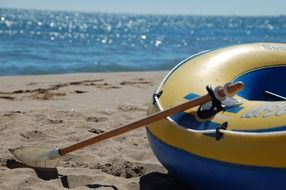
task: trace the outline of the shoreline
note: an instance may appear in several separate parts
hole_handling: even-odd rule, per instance
[[[64,147],[101,133],[145,117],[148,105],[151,101],[152,94],[167,72],[130,72],[108,73],[80,73],[74,74],[0,77],[0,133],[1,137],[0,144],[0,189],[38,189],[42,190],[53,189],[88,189],[92,188],[107,189],[144,189],[157,186],[161,180],[160,186],[171,183],[177,187],[178,183],[173,177],[169,176],[164,168],[154,156],[148,142],[145,129],[141,128],[64,156],[55,170],[44,171],[32,169],[21,164],[8,152],[8,148],[30,145]]]

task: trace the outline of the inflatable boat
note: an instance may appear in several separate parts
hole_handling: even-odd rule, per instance
[[[147,126],[147,133],[151,148],[158,159],[168,170],[173,175],[194,189],[209,190],[214,189],[227,190],[255,189],[259,190],[280,189],[286,189],[286,52],[286,44],[266,43],[258,43],[233,46],[211,51],[202,52],[183,61],[167,74],[155,92],[153,103],[150,109],[149,114],[164,110],[205,94],[207,85],[217,86],[230,82],[242,81],[245,85],[245,89],[232,98],[221,100],[223,108],[220,112],[214,112],[211,105],[204,105],[181,112]]]

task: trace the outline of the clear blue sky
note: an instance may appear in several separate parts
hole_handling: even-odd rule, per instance
[[[257,16],[262,15],[286,15],[286,0],[139,0],[69,0],[0,0],[0,8],[13,8],[36,9],[59,10],[87,11],[92,12],[101,12],[128,13],[151,14],[176,14],[199,15],[247,15],[251,16],[253,15]]]

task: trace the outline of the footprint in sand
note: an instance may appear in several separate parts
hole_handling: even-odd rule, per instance
[[[87,93],[87,91],[77,90],[75,90],[74,93],[79,94]]]
[[[15,100],[16,98],[17,97],[9,96],[0,96],[0,99],[11,100]]]
[[[105,132],[106,131],[99,129],[93,128],[87,131],[95,134],[101,134]]]
[[[143,78],[137,78],[133,79],[129,81],[124,81],[119,84],[124,86],[127,85],[141,87],[145,85],[152,86],[153,84],[153,82],[145,79]]]
[[[63,123],[63,120],[59,119],[49,119],[47,120],[49,124],[58,124]]]
[[[124,162],[113,164],[112,163],[98,164],[98,169],[102,170],[101,171],[109,174],[115,176],[127,178],[139,177],[143,175],[144,175],[144,170],[145,170],[143,166],[137,165],[128,161],[122,161]]]
[[[28,96],[30,98],[34,100],[50,100],[60,97],[66,96],[66,93],[55,92],[51,92],[51,91],[44,89],[40,89],[42,90],[35,91],[32,95]]]
[[[125,112],[141,111],[144,111],[145,113],[146,109],[136,106],[130,105],[122,105],[118,107],[119,110]]]
[[[73,85],[90,86],[95,86],[96,88],[109,89],[114,89],[121,88],[105,82],[104,83],[104,79],[96,79],[94,80],[90,80],[78,81],[74,82],[66,83],[67,87],[69,85]]]
[[[94,122],[98,123],[99,122],[103,122],[108,120],[109,119],[105,117],[101,117],[89,116],[91,117],[87,117],[86,120],[86,121],[90,122]]]
[[[56,99],[60,97],[66,96],[67,94],[63,92],[55,92],[58,90],[65,87],[78,85],[83,86],[94,86],[97,88],[110,89],[114,89],[119,88],[121,87],[114,86],[108,83],[103,83],[104,79],[95,79],[93,80],[87,80],[71,82],[55,84],[50,86],[46,88],[40,88],[24,90],[21,89],[10,92],[0,92],[0,99],[10,100],[14,100],[16,99],[21,100],[25,98],[36,100],[51,100]],[[74,90],[72,93],[80,94],[85,93],[88,91],[78,90]],[[28,86],[35,85],[37,85],[37,83],[29,83]],[[16,95],[22,95],[22,97],[16,97]]]
[[[119,162],[113,163],[98,164],[96,169],[100,169],[102,171],[111,175],[116,176],[127,178],[141,177],[142,176],[154,171],[158,171],[165,172],[164,168],[162,166],[153,164],[141,163],[137,163],[124,160],[120,160]]]
[[[37,130],[32,130],[34,131],[29,131],[24,133],[20,133],[20,137],[21,136],[28,140],[32,141],[36,141],[43,140],[47,138],[47,135],[46,134],[42,132]]]
[[[23,114],[26,112],[18,111],[8,111],[10,112],[5,112],[3,115],[3,117],[9,117],[14,116],[18,114]]]

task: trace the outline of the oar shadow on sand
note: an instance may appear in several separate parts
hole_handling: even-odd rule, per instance
[[[85,186],[91,189],[95,189],[103,187],[107,187],[111,188],[115,190],[118,190],[118,188],[112,185],[108,185],[96,184],[91,183],[92,180],[85,180],[85,176],[64,175],[59,175],[57,168],[41,168],[31,167],[21,163],[13,159],[7,159],[6,164],[7,168],[11,169],[24,168],[28,168],[33,169],[38,177],[43,180],[47,181],[49,180],[60,179],[64,188],[75,188],[79,186]]]
[[[57,168],[37,168],[28,166],[17,161],[13,159],[8,159],[6,162],[6,164],[7,168],[11,169],[24,168],[30,168],[34,170],[38,177],[42,179],[47,181],[48,180],[56,179],[62,176],[60,175],[59,174]]]

